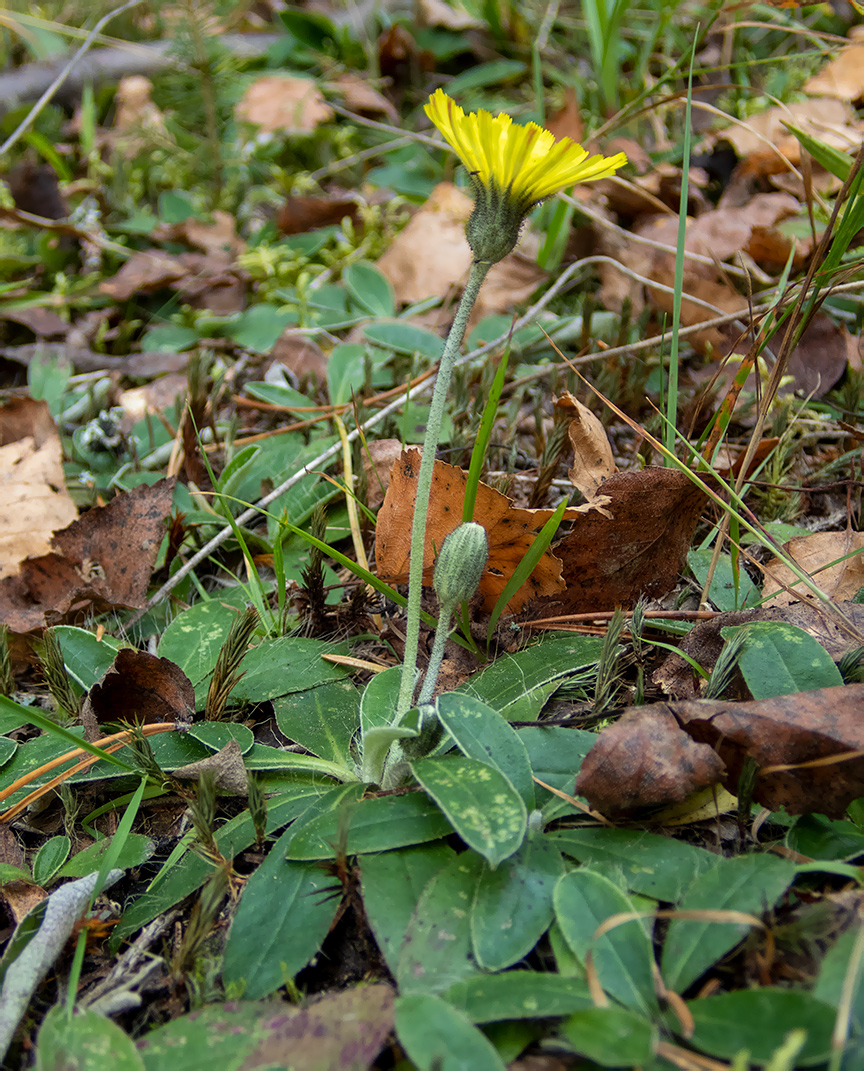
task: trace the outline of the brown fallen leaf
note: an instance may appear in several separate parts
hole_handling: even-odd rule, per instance
[[[816,812],[840,818],[851,801],[864,795],[864,729],[860,714],[864,700],[864,684],[839,686],[744,703],[699,700],[657,704],[628,710],[617,723],[599,734],[597,742],[586,757],[576,781],[576,791],[601,813],[615,814],[682,799],[694,781],[701,787],[709,786],[712,766],[716,773],[716,782],[735,794],[745,760],[751,759],[758,769],[752,798],[764,807],[793,814]],[[707,759],[706,746],[717,761]]]
[[[813,97],[808,100],[775,106],[759,114],[748,117],[746,125],[736,124],[714,131],[698,150],[709,149],[719,141],[729,141],[740,159],[767,153],[776,160],[778,155],[770,150],[772,145],[794,165],[800,164],[801,154],[800,144],[784,124],[791,123],[817,139],[843,152],[860,142],[860,124],[848,99],[837,100],[826,97]]]
[[[69,333],[71,325],[49,309],[38,307],[17,309],[0,309],[0,319],[7,320],[20,324],[28,328],[39,338],[65,338]]]
[[[597,742],[585,757],[576,780],[575,793],[586,798],[594,809],[609,815],[647,807],[680,802],[696,792],[720,782],[725,772],[723,762],[711,746],[696,742],[684,733],[672,713],[661,703],[626,711],[619,720],[599,734]]]
[[[706,495],[679,470],[650,467],[640,471],[616,472],[602,484],[603,497],[608,499],[603,512],[593,511],[579,517],[571,532],[554,545],[555,554],[562,559],[566,591],[555,599],[557,613],[582,612],[632,606],[641,595],[656,598],[668,592],[678,581],[692,537],[707,500]]]
[[[180,667],[168,659],[130,648],[123,648],[117,654],[111,666],[99,682],[92,687],[86,698],[82,711],[82,720],[89,739],[97,739],[104,734],[99,727],[109,722],[123,721],[138,724],[191,720],[195,709],[194,687]]]
[[[362,458],[362,469],[367,488],[366,495],[366,504],[371,510],[376,510],[383,504],[393,465],[401,456],[403,447],[401,441],[396,439],[382,439],[378,440],[369,440],[364,447]]]
[[[259,78],[247,89],[235,110],[236,118],[257,126],[263,131],[273,133],[311,133],[318,125],[331,119],[333,114],[316,83],[309,79],[285,75],[272,75]]]
[[[473,520],[486,528],[489,545],[489,557],[479,586],[485,612],[491,612],[504,588],[541,528],[554,511],[547,509],[519,509],[504,495],[481,482],[478,489]],[[419,450],[406,450],[392,466],[389,486],[377,520],[376,533],[376,560],[378,576],[390,584],[405,583],[408,578],[412,522],[421,455]],[[436,460],[426,528],[424,555],[424,586],[431,586],[435,556],[447,534],[461,524],[467,475],[463,470]],[[561,562],[547,549],[531,575],[508,603],[508,612],[515,612],[531,599],[562,592]],[[585,513],[606,503],[601,497],[591,505],[569,508],[564,519],[582,518]]]
[[[46,403],[28,398],[17,398],[0,407],[0,493],[4,507],[0,513],[0,578],[13,575],[26,557],[48,552],[53,533],[71,523],[77,515],[77,510],[65,487],[60,437]]]
[[[47,892],[38,885],[21,880],[0,882],[0,897],[15,925],[34,907],[48,896]],[[18,842],[16,835],[9,824],[0,822],[0,863],[17,867],[22,870],[28,871],[25,854]]]
[[[66,620],[74,620],[93,610],[100,612],[116,607],[139,608],[144,605],[151,572],[165,529],[165,521],[171,506],[175,481],[163,479],[151,486],[144,485],[116,496],[107,506],[93,508],[52,537],[50,553],[24,560],[17,575],[0,580],[0,617],[13,633],[24,633]]]
[[[573,465],[568,472],[568,477],[575,487],[590,501],[606,480],[615,473],[617,469],[607,435],[600,419],[568,391],[564,392],[554,405],[571,416],[567,434],[575,455]]]
[[[339,76],[336,80],[336,84],[343,95],[345,106],[351,110],[363,114],[378,114],[385,115],[390,122],[394,124],[398,123],[398,114],[392,103],[357,74],[351,73],[346,73]]]
[[[820,71],[807,80],[803,88],[804,92],[813,95],[831,97],[841,101],[855,102],[864,97],[864,40],[862,40],[862,27],[857,26],[850,28],[849,35],[852,43],[836,52]]]
[[[816,315],[804,332],[798,344],[791,354],[786,373],[793,377],[795,392],[821,399],[840,379],[847,369],[847,332],[845,328],[837,325],[826,313]]]
[[[785,544],[783,549],[809,575],[825,594],[836,601],[853,599],[864,586],[864,533],[848,531],[838,532],[822,532],[796,538]],[[763,590],[764,606],[777,607],[788,606],[798,601],[795,596],[786,591],[783,585],[792,588],[808,601],[813,599],[789,568],[775,558],[765,566],[766,580]],[[835,565],[828,564],[857,551],[858,553]]]
[[[281,233],[288,236],[307,232],[322,227],[337,224],[346,217],[356,224],[359,218],[357,201],[353,199],[310,196],[287,196],[278,213],[277,224]]]

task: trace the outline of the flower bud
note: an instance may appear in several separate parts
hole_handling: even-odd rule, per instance
[[[434,570],[433,585],[442,607],[452,608],[473,596],[479,585],[488,557],[488,543],[485,529],[477,523],[470,522],[462,524],[447,535],[443,542]]]

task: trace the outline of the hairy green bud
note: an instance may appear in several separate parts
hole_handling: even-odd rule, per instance
[[[434,570],[433,585],[441,606],[450,609],[473,596],[479,585],[488,557],[488,543],[485,529],[476,522],[464,523],[448,534],[443,542]]]

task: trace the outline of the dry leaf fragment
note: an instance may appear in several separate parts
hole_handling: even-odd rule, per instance
[[[783,549],[813,580],[822,591],[835,601],[852,600],[860,589],[864,588],[864,534],[847,530],[842,532],[822,532],[796,538],[785,544]],[[776,558],[765,566],[767,578],[763,589],[764,607],[780,607],[792,605],[799,600],[784,589],[783,584],[792,588],[806,600],[812,597],[788,567]],[[860,552],[835,565],[828,564],[856,551]]]
[[[594,497],[605,480],[616,472],[617,468],[605,430],[600,419],[566,390],[554,404],[570,416],[568,435],[574,451],[574,462],[568,473],[568,477],[576,488],[590,501]]]
[[[357,201],[349,198],[305,196],[287,196],[276,218],[280,232],[288,236],[307,232],[322,227],[340,223],[343,218],[348,217],[356,225],[359,220],[359,210]]]
[[[352,73],[344,73],[337,78],[336,83],[343,95],[346,107],[359,113],[382,114],[393,124],[398,123],[398,113],[391,102],[359,76]]]
[[[256,125],[263,131],[274,133],[310,133],[320,124],[332,118],[333,111],[326,103],[320,90],[314,81],[300,77],[272,75],[259,78],[248,88],[235,110],[236,117]]]
[[[554,545],[555,554],[562,559],[566,593],[556,600],[556,613],[610,610],[618,605],[632,606],[640,596],[658,597],[669,591],[677,583],[696,526],[707,501],[705,493],[680,470],[649,467],[641,471],[616,472],[603,483],[602,491],[609,504],[604,511],[592,511],[579,518],[572,531]]]
[[[173,777],[182,780],[199,780],[203,774],[213,772],[215,789],[227,794],[245,797],[248,793],[248,776],[242,757],[242,750],[237,740],[232,740],[217,752],[202,759],[173,770]]]
[[[848,151],[861,143],[860,125],[848,99],[836,100],[825,97],[815,98],[774,107],[748,118],[746,125],[733,125],[713,132],[703,147],[709,147],[723,140],[730,142],[740,159],[767,153],[776,159],[776,155],[769,147],[773,145],[794,165],[800,164],[800,144],[784,124],[791,123],[817,139],[841,151]]]
[[[762,607],[746,610],[726,612],[696,625],[681,641],[680,650],[694,660],[707,672],[712,672],[724,644],[721,631],[724,627],[742,625],[757,621],[774,621],[787,623],[801,629],[822,645],[834,660],[838,661],[846,651],[857,645],[856,639],[838,625],[827,613],[823,607],[804,602],[797,601],[787,606]],[[697,678],[691,664],[678,653],[671,653],[652,676],[652,682],[673,698],[687,699],[697,697],[701,677]],[[849,602],[838,602],[837,607],[859,632],[864,632],[864,606]]]
[[[4,507],[0,514],[0,578],[14,574],[24,558],[48,551],[52,534],[72,522],[77,515],[77,510],[65,487],[60,437],[46,403],[28,398],[14,399],[0,408],[0,493]]]
[[[152,486],[143,485],[118,495],[106,506],[91,509],[66,528],[53,534],[50,553],[25,560],[16,575],[0,580],[0,617],[14,633],[24,633],[82,615],[95,609],[100,612],[115,607],[140,608],[144,603],[151,572],[165,529],[165,520],[170,509],[175,481],[162,479]]]
[[[442,0],[418,0],[418,10],[424,24],[431,27],[441,27],[453,31],[482,28],[486,25],[483,21],[470,14],[458,4],[451,5]]]
[[[508,581],[553,510],[515,508],[507,497],[481,482],[479,486],[473,520],[486,528],[489,544],[489,557],[479,588],[484,598],[483,609],[490,613]],[[414,506],[421,454],[418,450],[406,450],[392,466],[388,490],[378,516],[376,531],[376,561],[379,578],[394,584],[407,582]],[[467,473],[436,459],[427,522],[424,553],[424,586],[431,586],[435,556],[447,534],[462,522]],[[547,549],[528,580],[508,603],[508,611],[515,612],[529,600],[562,591],[561,562]],[[565,520],[578,517],[606,501],[600,498],[595,504],[567,509]]]
[[[393,285],[397,302],[411,304],[433,297],[438,297],[464,282],[472,261],[472,254],[465,237],[465,224],[473,208],[473,200],[450,182],[437,185],[429,198],[377,262],[377,266]],[[490,270],[472,316],[472,323],[493,312],[511,311],[514,305],[527,299],[547,276],[532,260],[514,251]]]

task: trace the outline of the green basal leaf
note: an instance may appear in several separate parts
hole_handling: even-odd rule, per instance
[[[442,758],[425,758],[411,764],[413,774],[446,815],[453,827],[466,843],[486,858],[492,868],[517,851],[524,839],[527,826],[527,811],[521,798],[506,778],[496,769],[480,761],[460,756],[449,756]]]
[[[438,996],[416,993],[397,997],[395,1019],[397,1036],[414,1067],[421,1071],[505,1071],[505,1063],[487,1037],[464,1015]]]
[[[478,854],[468,851],[455,857],[429,881],[422,893],[406,930],[397,966],[396,976],[400,993],[442,993],[461,979],[476,972],[477,966],[471,951],[470,909],[483,860]]]
[[[830,655],[814,638],[802,629],[781,621],[756,621],[746,625],[721,628],[723,639],[729,639],[743,629],[745,639],[738,666],[755,700],[835,686],[843,684],[842,676]]]
[[[635,914],[636,906],[620,889],[608,879],[584,867],[564,875],[555,886],[554,899],[556,919],[566,941],[583,966],[589,951],[593,952],[593,962],[601,986],[607,994],[626,1006],[650,1017],[657,1014],[658,1007],[653,978],[653,951],[646,921],[636,917],[617,926],[595,939],[595,931],[612,915]]]
[[[436,702],[438,716],[450,736],[464,755],[493,766],[503,774],[520,795],[527,809],[532,810],[535,804],[534,787],[531,767],[525,746],[519,735],[499,713],[475,697],[455,692],[439,696]]]

